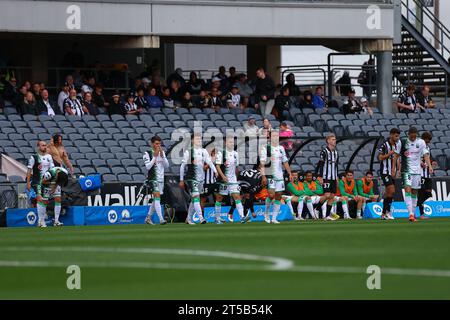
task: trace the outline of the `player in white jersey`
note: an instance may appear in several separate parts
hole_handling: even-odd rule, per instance
[[[192,145],[189,150],[185,150],[180,170],[180,187],[188,190],[191,196],[191,202],[188,210],[187,223],[190,224],[196,224],[192,221],[192,217],[195,211],[200,218],[201,224],[207,223],[202,214],[202,209],[200,203],[200,196],[203,192],[204,176],[204,166],[205,162],[209,166],[216,176],[218,174],[215,166],[212,162],[209,154],[206,149],[202,148],[202,144],[201,135],[195,134],[192,140]],[[186,167],[187,168],[186,175],[185,172]]]
[[[216,194],[215,211],[215,219],[217,224],[221,224],[222,220],[220,219],[221,207],[224,196],[230,196],[234,201],[242,223],[245,223],[244,216],[244,209],[241,200],[240,189],[237,177],[238,175],[239,157],[238,153],[234,149],[234,136],[230,136],[226,138],[225,146],[225,150],[217,152],[216,159],[216,167],[220,180],[218,193]],[[232,222],[233,220],[231,215],[229,220]]]
[[[269,185],[269,197],[266,198],[265,219],[267,223],[279,224],[277,217],[280,211],[282,195],[285,189],[283,172],[283,168],[288,172],[291,183],[293,178],[284,147],[279,144],[279,131],[273,130],[270,134],[270,140],[267,146],[262,148],[260,153],[261,171],[263,185]],[[272,200],[274,204],[273,209],[272,222],[269,218],[269,211]],[[266,165],[269,159],[270,160],[269,175],[270,175],[268,180],[266,176]]]
[[[43,174],[55,166],[51,155],[47,153],[47,143],[41,139],[37,143],[37,152],[30,157],[28,163],[27,177],[26,178],[27,185],[26,185],[29,195],[35,195],[37,190],[37,185],[38,185]],[[32,206],[35,207],[36,205],[35,197],[31,197],[32,202]]]
[[[146,182],[149,187],[149,191],[153,194],[153,200],[150,206],[145,222],[147,224],[153,224],[151,218],[154,211],[157,213],[161,225],[163,225],[167,223],[162,216],[161,197],[164,191],[164,177],[165,169],[169,167],[169,163],[165,154],[161,146],[161,138],[157,136],[151,137],[151,146],[150,150],[144,153],[143,158],[145,166],[148,171],[147,180]]]
[[[409,214],[409,220],[412,222],[416,222],[415,213],[417,205],[417,194],[421,187],[422,161],[422,156],[425,163],[428,167],[431,175],[433,172],[433,168],[431,164],[428,148],[424,140],[420,138],[417,138],[418,131],[415,127],[411,127],[408,132],[408,137],[401,140],[401,149],[400,153],[401,159],[401,168],[403,184],[403,187],[405,191],[405,201]]]

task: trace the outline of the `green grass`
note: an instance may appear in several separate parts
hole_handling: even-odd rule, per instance
[[[56,229],[18,228],[0,229],[0,299],[81,299],[85,298],[142,299],[390,299],[450,299],[450,219],[435,219],[411,224],[404,220],[386,221],[289,222],[278,225],[269,225],[262,223],[190,226],[182,224],[162,226],[133,225],[90,227],[67,227]],[[295,263],[293,269],[277,271],[268,270],[272,262],[236,259],[225,257],[186,255],[161,252],[111,252],[115,248],[150,248],[219,251],[285,258]],[[77,263],[81,268],[81,290],[67,290],[66,285],[66,266]],[[369,265],[381,266],[381,290],[368,290],[366,286],[368,275],[364,272]],[[419,275],[416,269],[447,270],[447,274],[439,276]],[[20,262],[45,263],[49,266],[4,266],[12,261]],[[412,275],[386,273],[389,268],[413,269]],[[312,272],[304,266],[312,266],[314,271],[323,271],[322,267],[331,267],[324,272]],[[341,272],[351,266],[350,273]],[[60,251],[51,251],[52,247],[58,247]],[[228,270],[219,270],[220,266],[228,267]]]

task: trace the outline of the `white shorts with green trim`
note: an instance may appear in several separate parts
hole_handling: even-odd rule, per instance
[[[52,187],[42,187],[42,197],[44,201],[47,201],[56,197],[60,197],[61,195],[61,187],[59,186],[57,186],[54,193],[52,195],[51,192]]]
[[[419,174],[415,174],[403,173],[402,175],[403,187],[410,187],[413,189],[417,190],[421,189],[421,175]]]
[[[237,183],[220,183],[219,186],[219,194],[225,196],[235,194],[240,194],[240,188],[239,183],[235,182]]]
[[[270,178],[268,182],[269,188],[270,189],[275,191],[276,192],[281,192],[285,191],[285,187],[284,180],[277,180]]]

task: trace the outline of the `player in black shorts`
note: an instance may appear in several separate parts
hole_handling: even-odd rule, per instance
[[[429,218],[424,214],[424,202],[432,196],[432,183],[430,171],[426,164],[426,162],[422,160],[422,167],[421,188],[418,194],[418,201],[417,206],[419,207],[420,215],[420,219],[425,219]],[[422,134],[422,138],[425,142],[429,152],[429,145],[432,139],[432,134],[429,132],[425,132]],[[430,157],[431,159],[431,152]]]
[[[380,169],[379,173],[385,187],[385,191],[383,203],[383,209],[381,219],[386,220],[390,220],[394,219],[391,213],[391,205],[395,192],[395,183],[394,179],[397,173],[397,164],[401,148],[400,133],[399,129],[393,128],[390,132],[390,136],[379,148],[378,160],[380,161]]]

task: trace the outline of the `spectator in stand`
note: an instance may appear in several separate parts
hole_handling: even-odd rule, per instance
[[[51,117],[55,116],[57,114],[61,114],[61,113],[58,106],[54,103],[49,100],[49,95],[48,90],[44,89],[41,92],[41,98],[38,102],[37,104],[38,114],[41,115],[47,115]]]
[[[221,83],[220,78],[216,77],[215,76],[212,80],[211,85],[211,89],[210,91],[214,90],[212,89],[217,89],[218,95],[221,96],[222,96]]]
[[[417,98],[418,106],[420,106],[421,111],[424,113],[426,109],[435,108],[435,104],[429,94],[430,92],[430,86],[425,84],[421,91],[417,94]]]
[[[287,85],[282,88],[282,93],[275,98],[275,103],[276,117],[279,119],[286,119],[289,117],[290,99],[290,90],[288,86]]]
[[[126,110],[126,114],[129,115],[138,115],[140,112],[141,114],[142,109],[138,108],[138,107],[134,101],[135,100],[134,95],[130,93],[127,97],[127,101],[124,106]]]
[[[259,130],[258,125],[257,127],[256,121],[254,116],[250,115],[247,121],[248,122],[245,122],[243,126],[245,131],[246,135],[251,136],[255,136],[258,134]]]
[[[362,65],[362,70],[358,77],[358,82],[363,88],[363,95],[369,98],[371,97],[372,93],[376,88],[376,80],[375,61],[372,57],[369,60]]]
[[[273,129],[269,119],[268,118],[264,118],[263,121],[263,127],[259,129],[259,134],[262,135],[265,133],[268,135]]]
[[[326,104],[325,99],[323,93],[323,89],[321,86],[317,86],[319,87],[316,87],[315,93],[313,97],[313,104],[315,109],[326,109]]]
[[[135,98],[135,102],[138,107],[138,109],[141,109],[142,111],[147,110],[150,108],[149,104],[144,94],[144,89],[143,87],[139,87],[137,91],[137,95]]]
[[[162,98],[162,88],[160,76],[159,74],[156,74],[152,75],[151,83],[151,87],[155,88],[156,92],[156,95],[160,98]]]
[[[108,107],[107,110],[109,115],[116,114],[125,115],[127,112],[122,102],[121,103],[120,94],[117,90],[113,95],[112,97],[112,101],[110,102]]]
[[[356,100],[355,95],[356,94],[354,89],[352,88],[349,93],[346,101],[344,101],[343,108],[344,115],[345,114],[353,114],[358,113],[358,114],[363,111],[363,106]]]
[[[95,84],[95,77],[93,76],[89,76],[85,81],[85,82],[81,88],[82,95],[83,94],[87,93],[85,92],[93,93],[96,82]]]
[[[139,76],[137,76],[134,80],[134,84],[131,88],[130,90],[130,94],[135,95],[137,92],[138,88],[143,87],[143,82],[141,77]]]
[[[211,91],[211,96],[208,102],[208,107],[211,108],[215,109],[216,111],[224,107],[223,103],[219,95],[219,90],[216,88],[212,88]]]
[[[19,90],[17,87],[17,81],[15,77],[11,77],[5,84],[3,96],[5,103],[7,106],[15,104],[19,95]]]
[[[48,145],[47,152],[52,156],[53,162],[55,166],[60,167],[64,166],[69,169],[70,174],[73,175],[74,173],[74,169],[69,158],[69,156],[63,144],[62,136],[59,134],[55,134]]]
[[[190,74],[189,80],[186,84],[186,85],[185,91],[189,92],[192,95],[199,95],[201,90],[205,90],[206,89],[206,85],[204,81],[203,80],[198,78],[196,72],[192,71]]]
[[[71,89],[75,89],[74,79],[72,75],[70,73],[68,76],[67,74],[65,81],[69,87],[69,92]]]
[[[181,106],[181,102],[183,95],[180,82],[178,80],[174,80],[171,82],[170,93],[171,97],[174,101],[175,105],[179,106],[180,104]]]
[[[233,66],[232,65],[229,69],[229,78],[228,76],[229,85],[232,86],[238,81],[238,75],[236,73],[236,68]]]
[[[18,112],[22,115],[27,114],[38,115],[38,110],[37,106],[36,101],[32,92],[28,91],[25,95],[23,102],[20,104]]]
[[[26,87],[27,92],[30,91],[31,91],[31,82],[27,80],[28,81],[25,81],[23,85]]]
[[[64,100],[64,109],[66,113],[66,114],[80,117],[84,115],[85,114],[89,114],[87,108],[85,107],[77,96],[77,92],[75,89],[71,89],[69,93],[69,97]]]
[[[253,94],[253,90],[251,86],[249,85],[248,80],[246,75],[242,73],[238,77],[238,82],[235,83],[239,90],[239,92],[242,98],[248,101],[249,97]]]
[[[301,95],[301,92],[299,86],[296,85],[295,80],[296,82],[295,76],[293,73],[289,73],[286,77],[286,85],[283,87],[288,87],[289,91],[289,96],[292,96],[297,97]]]
[[[36,102],[38,102],[40,99],[41,98],[40,93],[40,84],[38,83],[33,83],[31,90],[31,91],[33,94]]]
[[[227,94],[225,99],[227,104],[227,107],[230,109],[240,108],[241,106],[241,96],[240,96],[238,87],[235,85],[234,84],[231,88],[231,91]]]
[[[174,73],[170,74],[167,79],[166,83],[169,88],[173,87],[171,85],[174,80],[178,80],[180,84],[181,87],[185,86],[185,80],[183,77],[181,68],[177,68]]]
[[[92,93],[90,92],[86,92],[84,95],[84,105],[87,109],[89,114],[95,116],[100,114],[100,111],[97,105],[94,103]]]
[[[99,108],[101,108],[105,110],[108,109],[110,103],[107,101],[106,100],[103,94],[103,89],[102,85],[98,84],[96,84],[94,88],[94,91],[92,95],[93,99],[93,103]]]
[[[175,103],[171,96],[171,93],[170,88],[166,87],[164,87],[163,90],[163,99],[162,97],[163,106],[167,108],[175,109]]]
[[[410,84],[407,88],[405,92],[398,97],[397,103],[398,111],[401,113],[411,113],[418,112],[417,99],[414,93],[416,89],[414,85]]]
[[[261,66],[256,72],[257,79],[255,83],[255,109],[260,110],[261,115],[265,116],[271,114],[274,104],[275,84],[272,78],[267,74],[266,74],[264,69]]]
[[[149,107],[150,108],[161,108],[164,106],[162,101],[158,95],[157,97],[157,89],[151,86],[148,91],[149,93],[150,94],[146,96],[146,100]]]
[[[315,108],[313,102],[313,95],[311,91],[307,90],[304,92],[304,96],[303,99],[300,104],[301,108],[310,108],[314,109]]]
[[[65,113],[64,102],[69,96],[69,92],[70,88],[69,84],[66,82],[65,82],[58,96],[58,106],[61,112],[61,114],[63,114]]]
[[[40,85],[40,91],[44,90],[45,88],[46,90],[46,86],[44,82],[42,82],[38,85]]]
[[[221,92],[225,92],[227,91],[229,86],[227,74],[226,76],[226,70],[224,66],[221,66],[220,65],[218,74],[217,74],[212,78],[219,78],[220,80],[220,90]]]
[[[335,85],[336,87],[337,92],[340,93],[341,96],[348,96],[348,94],[351,89],[351,79],[348,71],[344,71],[343,76],[339,79],[337,80]]]
[[[198,107],[201,108],[208,108],[211,98],[208,94],[206,90],[201,90],[199,96]]]
[[[281,122],[279,130],[279,137],[283,139],[280,140],[286,140],[279,143],[281,145],[288,151],[293,149],[293,141],[288,139],[293,137],[294,135],[293,131],[292,130],[287,123],[283,121],[284,122]]]
[[[189,91],[186,91],[181,101],[181,107],[184,108],[190,109],[196,106],[193,101],[191,97],[191,95]]]
[[[369,102],[366,97],[362,97],[360,100],[360,101],[362,108],[362,112],[363,114],[367,114],[371,116],[373,115],[373,111],[369,104]]]

